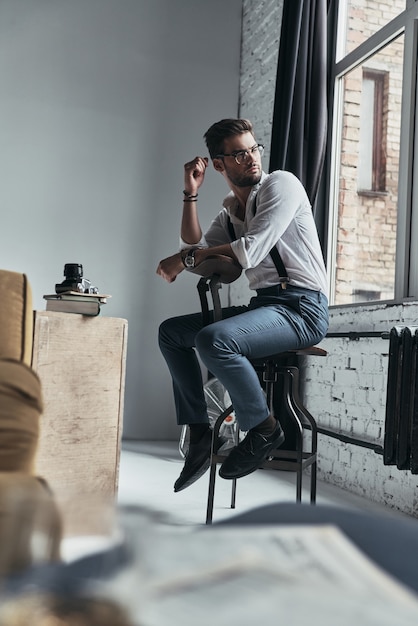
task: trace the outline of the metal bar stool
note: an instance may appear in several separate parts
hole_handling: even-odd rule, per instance
[[[317,427],[315,419],[303,404],[299,395],[299,367],[282,365],[283,357],[294,355],[303,355],[326,356],[328,352],[316,346],[304,349],[284,352],[251,362],[255,369],[261,375],[270,409],[273,413],[273,398],[275,386],[281,376],[283,380],[281,398],[283,411],[286,412],[295,428],[296,450],[279,449],[272,451],[270,456],[261,467],[265,469],[271,469],[292,471],[296,473],[296,502],[302,502],[302,480],[304,470],[311,466],[310,483],[310,501],[312,505],[316,502],[317,462]],[[213,430],[206,524],[212,523],[214,500],[216,472],[217,464],[222,463],[227,456],[215,452],[214,443],[217,439],[221,425],[233,409],[232,405],[221,413],[215,423]],[[236,478],[232,481],[231,508],[235,508],[236,496]],[[310,430],[310,441],[306,442],[305,430]],[[237,443],[239,434],[237,430]]]
[[[310,467],[310,504],[316,503],[317,461],[317,426],[314,418],[303,404],[299,394],[299,367],[283,365],[284,357],[299,355],[326,356],[327,352],[316,345],[304,349],[294,350],[268,356],[251,362],[257,373],[264,388],[271,413],[274,414],[273,404],[275,391],[278,387],[277,382],[281,379],[282,383],[280,400],[282,409],[289,418],[295,434],[295,450],[275,449],[261,467],[265,469],[272,469],[292,471],[296,473],[296,502],[302,502],[302,480],[304,470]],[[208,292],[210,292],[213,308],[213,321],[221,320],[222,314],[219,291],[223,283],[230,283],[237,279],[242,270],[229,258],[221,255],[213,255],[192,272],[202,276],[197,286],[205,325],[211,322],[210,308],[208,302]],[[226,459],[227,455],[217,451],[215,446],[223,423],[233,412],[233,404],[223,410],[213,424],[206,524],[212,523],[217,465]],[[232,481],[231,508],[235,508],[236,498],[236,478]],[[181,436],[180,451],[185,439],[185,426]],[[236,443],[239,442],[240,432],[237,426],[235,434]],[[309,446],[304,435],[306,430],[310,431]]]

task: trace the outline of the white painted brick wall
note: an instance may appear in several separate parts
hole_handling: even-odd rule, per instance
[[[321,344],[330,354],[326,357],[306,357],[301,377],[305,404],[317,420],[319,426],[333,430],[383,446],[384,440],[389,341],[378,337],[353,340],[346,338],[326,338]],[[369,449],[344,443],[320,434],[318,472],[319,478],[376,501],[418,517],[417,487],[418,477],[407,471],[398,470],[395,466],[384,466],[382,456]],[[361,331],[388,331],[395,325],[415,325],[418,318],[418,303],[412,303],[401,305],[365,305],[353,307],[331,308],[330,332]]]
[[[321,426],[338,430],[348,435],[383,445],[386,395],[386,385],[389,341],[378,338],[364,338],[357,340],[327,338],[322,344],[329,352],[329,356],[324,358],[306,357],[301,378],[306,405]],[[266,145],[265,170],[268,166],[283,0],[243,0],[243,27],[240,102],[240,115],[253,120],[258,140]],[[325,480],[377,502],[383,503],[412,515],[418,516],[418,477],[392,466],[384,466],[381,456],[371,450],[343,443],[321,435],[319,439],[319,477]],[[413,325],[418,323],[418,303],[411,302],[403,305],[368,305],[352,307],[336,307],[332,309],[330,332],[351,331],[386,331],[396,325]],[[231,286],[229,296],[232,304],[247,303],[251,294],[243,277]]]

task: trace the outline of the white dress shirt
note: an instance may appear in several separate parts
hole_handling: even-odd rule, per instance
[[[302,184],[292,173],[280,170],[267,174],[263,172],[260,182],[254,186],[247,200],[244,222],[237,217],[238,202],[232,191],[223,201],[223,207],[197,245],[201,247],[210,247],[230,242],[233,250],[248,279],[250,289],[260,289],[278,284],[278,273],[269,252],[276,244],[289,278],[289,284],[321,292],[327,295],[327,277],[321,248],[309,200]],[[231,242],[228,226],[228,215],[232,223],[236,239]],[[189,247],[182,241],[181,248]]]

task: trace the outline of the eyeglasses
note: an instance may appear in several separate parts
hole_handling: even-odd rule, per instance
[[[247,160],[250,155],[255,155],[258,153],[262,158],[264,151],[264,147],[262,144],[258,144],[247,150],[243,150],[235,151],[229,154],[218,154],[215,158],[233,157],[238,165],[242,164]]]

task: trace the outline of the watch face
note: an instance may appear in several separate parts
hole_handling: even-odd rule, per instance
[[[194,254],[190,254],[186,256],[185,259],[184,263],[187,268],[194,268],[195,264]]]

